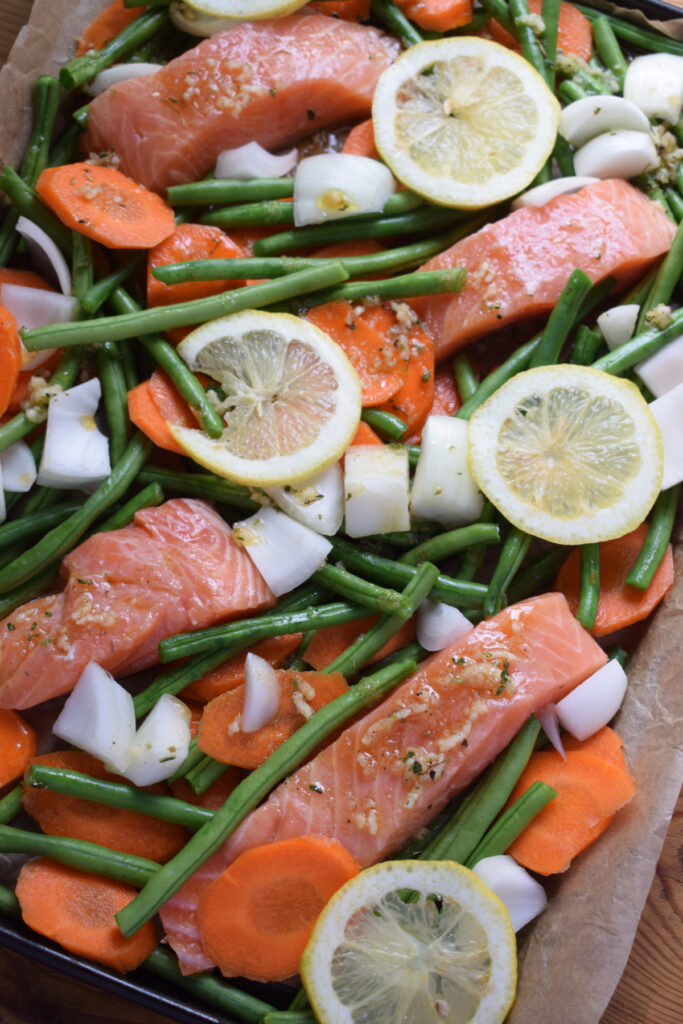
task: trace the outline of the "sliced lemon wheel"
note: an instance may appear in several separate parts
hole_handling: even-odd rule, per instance
[[[388,861],[365,870],[337,891],[321,914],[301,960],[301,977],[318,1021],[323,1024],[501,1024],[514,1000],[517,973],[515,937],[505,905],[468,869],[453,862]]]
[[[186,5],[204,14],[240,20],[259,20],[284,16],[304,6],[307,0],[184,0]]]
[[[524,371],[505,384],[472,415],[468,431],[470,471],[486,496],[517,527],[533,535],[560,544],[578,544],[604,541],[622,536],[642,523],[660,491],[663,469],[663,451],[660,430],[642,395],[632,383],[586,366],[556,365]]]
[[[342,350],[328,335],[307,321],[292,315],[247,310],[206,323],[187,335],[177,350],[192,370],[208,375],[220,384],[226,396],[219,408],[226,425],[221,437],[213,440],[202,430],[168,424],[175,439],[195,461],[219,475],[244,484],[262,486],[292,482],[314,474],[337,460],[353,438],[360,418],[361,388],[357,374]]]
[[[501,201],[526,188],[542,167],[554,147],[561,106],[540,76],[524,58],[492,41],[471,37],[455,37],[423,42],[407,50],[380,76],[374,95],[372,112],[376,145],[385,162],[405,185],[434,203],[461,208],[480,208]]]

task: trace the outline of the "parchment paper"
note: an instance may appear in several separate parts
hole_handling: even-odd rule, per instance
[[[521,933],[518,996],[508,1024],[598,1024],[625,967],[683,779],[683,687],[680,680],[683,649],[683,525],[679,522],[676,540],[677,579],[673,591],[651,619],[644,638],[630,663],[628,694],[615,725],[624,740],[630,767],[639,787],[637,796],[617,817],[613,825],[550,886],[551,902],[543,915]],[[36,0],[29,24],[21,32],[0,77],[0,161],[17,166],[30,132],[32,83],[38,73],[55,73],[73,54],[77,35],[108,0]],[[683,40],[683,18],[666,23],[667,34]],[[623,11],[632,20],[646,22],[641,12]],[[601,0],[594,4],[608,11],[622,11]]]

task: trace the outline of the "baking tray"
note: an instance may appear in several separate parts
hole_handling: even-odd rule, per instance
[[[143,967],[125,976],[73,955],[46,939],[42,939],[25,927],[21,921],[0,916],[0,945],[73,979],[157,1013],[184,1024],[241,1024],[236,1019],[210,1007],[207,1003],[194,998]],[[643,13],[648,19],[663,21],[683,16],[681,9],[659,0],[621,0],[621,6]],[[295,990],[280,984],[260,985],[245,982],[241,986],[244,990],[280,1009],[285,1009],[293,996]],[[0,1005],[0,1023],[5,1019]]]

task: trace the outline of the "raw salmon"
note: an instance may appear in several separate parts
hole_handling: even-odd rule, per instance
[[[245,551],[235,543],[229,526],[203,500],[173,499],[158,507],[137,512],[134,523],[120,530],[96,534],[65,557],[61,570],[66,580],[64,591],[29,602],[0,622],[0,708],[26,708],[72,690],[86,664],[92,659],[114,674],[124,676],[158,662],[157,647],[161,639],[183,631],[199,629],[273,605],[275,598]]]
[[[411,302],[435,342],[437,359],[444,358],[468,343],[517,320],[551,312],[573,268],[581,268],[596,282],[613,275],[621,286],[629,283],[645,272],[653,261],[669,249],[676,228],[659,206],[624,180],[612,178],[586,187],[572,195],[561,195],[539,208],[522,208],[460,241],[425,264],[423,270],[464,266],[468,273],[466,285],[459,293],[436,295]]]
[[[195,910],[202,892],[238,855],[251,846],[311,832],[337,838],[364,867],[387,857],[418,831],[490,763],[534,711],[560,699],[607,660],[605,654],[571,614],[563,595],[550,594],[514,605],[476,627],[449,648],[432,656],[380,705],[355,722],[321,752],[274,790],[269,799],[249,816],[215,856],[202,867],[162,909],[162,921],[185,974],[211,966],[202,948]]]
[[[368,116],[377,78],[399,53],[399,43],[376,29],[315,14],[297,14],[284,18],[242,24],[206,40],[169,63],[158,73],[114,86],[90,103],[85,151],[115,150],[121,161],[121,169],[146,187],[161,191],[170,185],[200,179],[212,168],[220,151],[255,140],[270,150],[327,126]]]

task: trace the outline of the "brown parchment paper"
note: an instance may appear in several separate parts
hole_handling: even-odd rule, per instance
[[[575,861],[568,872],[550,883],[549,909],[521,934],[518,995],[508,1024],[599,1024],[626,964],[683,778],[683,525],[679,521],[676,539],[677,578],[673,590],[653,617],[628,669],[629,684],[626,698],[615,725],[624,740],[630,767],[639,787],[637,795],[599,840]],[[31,89],[37,73],[55,73],[74,53],[74,41],[84,26],[107,5],[107,0],[35,0],[29,24],[21,30],[6,66],[0,72],[0,162],[17,165],[29,136],[31,117]],[[648,24],[642,13],[619,8],[602,0],[593,0],[594,6]],[[674,38],[683,39],[683,18],[656,24]]]

